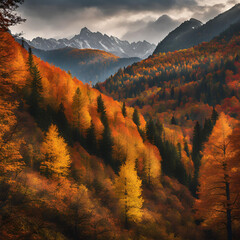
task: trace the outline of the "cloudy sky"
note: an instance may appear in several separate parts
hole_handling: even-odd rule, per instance
[[[27,19],[26,23],[17,26],[11,29],[14,32],[23,32],[26,39],[31,39],[38,36],[46,38],[52,37],[56,38],[71,37],[80,32],[81,28],[86,26],[92,31],[98,31],[121,38],[127,38],[130,32],[136,31],[145,27],[157,20],[161,16],[165,14],[169,16],[172,20],[180,22],[191,18],[195,18],[204,22],[214,17],[220,13],[230,8],[237,3],[239,3],[239,0],[25,0],[24,4],[18,10],[22,17]],[[129,39],[132,41],[138,39]]]

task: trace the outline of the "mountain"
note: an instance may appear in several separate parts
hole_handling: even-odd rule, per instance
[[[154,54],[161,52],[165,52],[188,48],[199,44],[205,41],[209,41],[220,34],[220,33],[224,31],[231,25],[239,21],[240,21],[240,4],[238,4],[229,10],[219,15],[202,26],[198,20],[192,19],[182,24],[168,35],[165,39],[160,42],[154,52]]]
[[[176,48],[180,49],[181,47],[179,46],[183,46],[183,48],[187,48],[187,44],[188,44],[186,41],[182,42],[181,39],[184,39],[187,34],[192,33],[193,30],[198,28],[201,27],[202,23],[199,21],[193,18],[192,18],[188,21],[186,21],[183,23],[173,31],[169,33],[167,37],[162,40],[154,52],[155,53],[153,54],[164,51],[162,49],[167,52],[176,50]],[[178,46],[180,47],[175,47]]]
[[[70,71],[72,75],[76,77],[82,81],[86,83],[92,82],[93,83],[101,82],[105,80],[109,77],[117,72],[119,68],[123,68],[136,62],[142,60],[138,58],[120,58],[110,53],[101,50],[85,49],[79,49],[67,47],[66,48],[47,51],[32,48],[32,50],[35,55],[39,57],[43,60],[55,65],[66,71]]]
[[[39,37],[35,38],[31,41],[25,40],[29,45],[35,48],[42,50],[52,50],[64,48],[69,47],[80,49],[96,49],[106,51],[118,56],[126,58],[131,57],[136,57],[144,59],[151,55],[154,50],[156,45],[148,43],[147,41],[141,41],[130,43],[127,41],[123,41],[115,37],[106,35],[99,32],[92,32],[85,27],[81,30],[80,34],[76,35],[70,39],[65,38],[57,40],[53,38],[47,39],[41,38]]]
[[[163,15],[156,20],[157,21],[152,21],[147,24],[147,25],[140,28],[139,30],[135,31],[130,31],[126,33],[123,37],[123,39],[126,39],[130,41],[136,41],[136,39],[141,40],[145,40],[152,43],[157,43],[165,37],[166,37],[168,33],[176,28],[181,23],[178,21],[173,19],[167,15]]]

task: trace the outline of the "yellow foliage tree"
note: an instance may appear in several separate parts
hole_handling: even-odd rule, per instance
[[[136,222],[137,222],[141,221],[142,217],[142,211],[143,199],[141,195],[142,194],[142,190],[141,188],[142,182],[139,178],[135,169],[135,165],[131,162],[128,159],[125,164],[121,166],[121,168],[118,176],[115,181],[115,189],[120,201],[120,205],[124,216],[125,226],[127,229],[128,227],[129,221]]]
[[[124,136],[119,134],[117,137],[115,137],[114,141],[113,152],[112,154],[114,159],[117,161],[122,163],[125,162],[125,161],[127,157],[127,153],[128,149],[126,145],[127,141],[127,138]]]
[[[88,128],[90,127],[91,118],[88,111],[88,97],[86,97],[84,93],[82,93],[79,87],[78,87],[73,98],[72,106],[73,120],[73,127],[80,130],[82,132]]]
[[[144,167],[143,165],[144,171],[144,177],[146,181],[148,184],[153,183],[153,181],[159,178],[161,171],[161,157],[157,148],[154,146],[150,144],[146,144],[146,146],[144,149],[143,153],[141,154],[143,157],[143,161]]]
[[[55,176],[59,177],[61,176],[66,177],[69,173],[70,163],[71,165],[70,157],[65,140],[60,136],[59,135],[57,127],[55,125],[51,125],[47,133],[46,134],[44,141],[42,144],[41,150],[44,160],[41,164],[40,170],[43,172],[48,176]]]

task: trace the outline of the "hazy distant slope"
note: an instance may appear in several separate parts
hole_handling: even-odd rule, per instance
[[[81,50],[67,47],[69,48],[57,49],[58,50],[45,51],[37,49],[33,49],[34,54],[39,57],[43,60],[53,64],[67,71],[70,70],[71,74],[75,76],[85,82],[90,82],[94,83],[103,81],[113,74],[115,74],[119,69],[132,64],[141,60],[138,58],[120,58],[110,53],[101,50],[85,49]]]

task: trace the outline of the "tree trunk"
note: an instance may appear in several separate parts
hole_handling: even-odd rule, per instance
[[[128,229],[128,223],[127,208],[127,182],[126,184],[127,181],[125,177],[125,229]]]
[[[229,176],[227,172],[227,163],[225,162],[224,161],[223,168],[225,172],[224,177],[226,190],[227,206],[227,238],[228,240],[232,240],[232,226],[231,211],[230,194],[230,187],[229,180]],[[223,154],[224,152],[224,157],[225,159],[226,151],[226,145],[224,143]]]
[[[228,238],[226,239],[231,240],[232,240],[232,226],[231,211],[230,196],[230,192],[229,183],[230,182],[226,181],[226,189],[227,205],[227,234]]]

